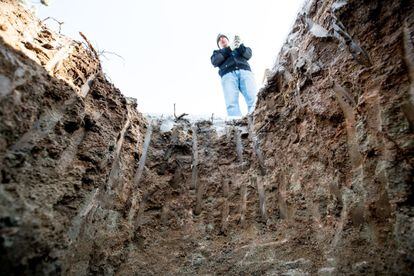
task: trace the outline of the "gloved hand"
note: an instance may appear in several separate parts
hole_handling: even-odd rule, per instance
[[[234,41],[236,48],[237,48],[242,44],[240,36],[236,35],[235,34]]]
[[[234,39],[230,45],[230,47],[232,51],[239,47],[241,44],[241,40],[239,36],[237,34],[234,38]]]

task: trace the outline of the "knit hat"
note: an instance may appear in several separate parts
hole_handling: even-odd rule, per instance
[[[219,48],[220,48],[219,43],[220,38],[223,37],[227,38],[229,40],[227,36],[221,33],[220,32],[217,36],[216,42],[218,47]]]

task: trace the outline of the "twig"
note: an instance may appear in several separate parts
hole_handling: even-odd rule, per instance
[[[83,39],[84,39],[87,44],[89,48],[93,53],[98,60],[99,60],[99,56],[96,51],[92,45],[86,37],[82,32],[79,32],[79,33]]]
[[[190,114],[184,113],[180,114],[182,115],[177,116],[176,113],[176,105],[174,102],[174,115],[175,121],[177,121],[188,115]]]
[[[116,56],[123,60],[125,63],[125,59],[120,55],[114,52],[107,51],[105,50],[101,50],[103,51],[99,51],[99,56],[102,56],[106,58],[105,54],[111,54]]]
[[[61,34],[61,27],[64,23],[63,21],[61,22],[54,18],[55,17],[50,17],[50,16],[46,18],[41,21],[44,22],[47,20],[51,19],[59,24],[59,34]]]
[[[179,120],[188,115],[190,115],[186,113],[182,113],[181,115],[176,118],[176,120]]]

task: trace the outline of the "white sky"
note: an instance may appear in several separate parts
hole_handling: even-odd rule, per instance
[[[288,34],[304,0],[212,0],[206,1],[184,0],[120,0],[116,1],[102,0],[54,0],[49,8],[36,4],[39,18],[44,20],[48,15],[65,22],[62,28],[62,33],[80,41],[79,30],[84,33],[97,49],[116,53],[124,58],[123,60],[114,55],[107,54],[108,59],[102,58],[104,70],[112,82],[127,96],[137,98],[139,110],[145,113],[157,113],[172,114],[174,102],[177,106],[177,113],[204,114],[219,116],[225,116],[224,98],[217,69],[210,64],[210,56],[216,47],[216,37],[218,33],[226,33],[230,39],[235,33],[240,36],[245,45],[252,48],[253,56],[249,62],[256,77],[256,83],[260,86],[265,68],[271,68],[280,49]],[[57,30],[55,21],[49,20],[48,24]],[[240,93],[242,111],[246,110],[244,101]],[[35,0],[27,2],[39,3]]]

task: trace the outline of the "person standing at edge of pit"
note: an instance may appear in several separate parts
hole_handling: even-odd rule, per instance
[[[255,79],[248,62],[252,55],[252,50],[241,42],[239,36],[235,36],[234,41],[230,44],[227,36],[223,34],[219,34],[217,37],[217,45],[219,49],[214,51],[211,57],[211,62],[214,67],[219,67],[219,74],[221,78],[228,118],[238,118],[242,116],[239,105],[239,92],[243,95],[246,102],[249,114],[253,112],[255,105],[257,88],[256,87]]]

